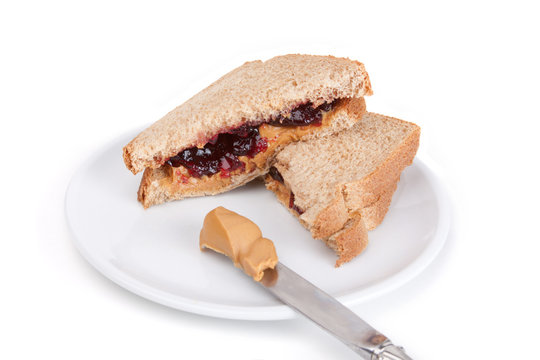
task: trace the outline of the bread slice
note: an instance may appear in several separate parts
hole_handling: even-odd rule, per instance
[[[248,124],[256,125],[286,114],[298,105],[310,102],[316,106],[343,98],[359,98],[372,93],[370,81],[363,64],[347,59],[328,56],[300,55],[286,55],[275,57],[265,62],[259,61],[248,62],[227,74],[167,114],[161,119],[142,132],[123,148],[124,163],[135,174],[147,168],[156,168],[164,164],[167,159],[190,147],[203,145],[215,135]]]
[[[273,171],[265,177],[266,187],[275,192],[278,198],[300,221],[311,233],[314,238],[324,240],[339,256],[336,266],[353,258],[361,252],[367,244],[367,231],[375,228],[381,223],[388,209],[402,171],[407,166],[411,164],[419,145],[420,128],[415,124],[373,113],[367,113],[352,128],[329,137],[291,144],[277,155],[273,165],[279,174]]]
[[[155,169],[147,168],[144,172],[138,193],[138,199],[145,208],[168,201],[179,200],[184,198],[216,194],[231,190],[267,173],[269,168],[275,157],[286,145],[292,141],[314,139],[330,135],[351,127],[360,119],[365,112],[365,102],[363,98],[353,98],[340,101],[331,112],[325,114],[320,126],[309,126],[294,128],[275,127],[267,124],[262,125],[260,133],[270,137],[268,148],[265,152],[257,154],[252,160],[245,157],[239,157],[246,164],[245,169],[239,169],[231,173],[231,176],[223,177],[217,174],[200,178],[190,177],[185,168],[173,168],[167,164]],[[277,131],[280,136],[269,136]]]

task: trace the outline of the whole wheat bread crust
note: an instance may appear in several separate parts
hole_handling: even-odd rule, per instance
[[[364,207],[360,211],[360,215],[364,222],[366,229],[369,231],[373,230],[381,224],[385,217],[385,216],[389,209],[392,199],[394,193],[397,187],[399,178],[395,183],[385,190],[378,196],[376,201],[373,203]]]
[[[361,209],[347,221],[341,230],[330,236],[323,239],[327,245],[335,250],[338,255],[335,266],[338,267],[345,263],[350,261],[365,250],[368,244],[368,231],[373,230],[382,223],[391,203],[392,198],[397,186],[398,180],[390,188],[382,192],[372,204]]]
[[[392,186],[381,193],[372,204],[351,214],[347,214],[347,219],[340,218],[331,224],[333,232],[327,231],[328,235],[319,238],[329,247],[335,251],[338,256],[335,266],[338,267],[351,260],[358,255],[367,247],[368,241],[368,231],[374,230],[377,226],[381,224],[389,208],[393,194],[397,186],[397,182]],[[289,200],[290,192],[284,185],[267,175],[266,174],[265,179],[266,188],[274,192],[279,202],[288,209],[291,214],[299,219],[299,220],[306,228],[310,229],[310,225],[303,220],[297,211],[289,207]],[[331,213],[325,210],[326,214],[330,220],[332,215],[343,216],[343,213]]]
[[[363,64],[352,60],[327,56],[299,55],[283,55],[264,62],[260,61],[248,62],[227,74],[167,114],[161,119],[142,132],[123,148],[123,156],[126,167],[135,174],[147,168],[158,168],[170,157],[187,148],[205,144],[212,136],[247,123],[255,125],[272,119],[281,114],[286,113],[295,107],[309,101],[317,105],[340,98],[357,98],[372,94],[371,85]]]
[[[364,219],[360,216],[355,216],[346,223],[342,229],[323,241],[339,255],[335,265],[337,267],[341,266],[342,264],[350,261],[364,250],[368,244],[368,229],[366,228]]]

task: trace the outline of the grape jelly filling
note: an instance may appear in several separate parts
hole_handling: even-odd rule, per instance
[[[332,110],[337,100],[331,103],[324,103],[318,107],[314,108],[311,102],[301,105],[291,111],[290,116],[286,117],[281,115],[269,123],[270,125],[279,126],[303,126],[312,124],[315,125],[322,125],[323,112],[327,112]]]
[[[275,180],[279,182],[284,185],[284,180],[280,172],[273,165],[269,170],[269,175]],[[298,207],[295,203],[295,197],[293,192],[291,190],[289,197],[289,205],[288,203],[289,208],[293,209],[294,210],[300,215],[304,213],[304,211]]]
[[[294,193],[290,192],[289,203],[289,208],[293,209],[294,210],[300,215],[301,215],[305,212],[299,208],[295,203],[295,198]]]
[[[237,169],[242,169],[246,166],[238,157],[242,156],[255,157],[258,153],[266,151],[268,144],[268,140],[259,134],[259,126],[244,125],[238,128],[217,135],[210,139],[203,148],[194,147],[184,150],[167,160],[166,163],[173,167],[185,166],[191,176],[199,178],[205,175],[210,176],[220,172],[222,177],[229,177],[231,172]],[[332,110],[336,102],[325,103],[314,109],[311,102],[299,106],[291,111],[290,116],[279,116],[268,124],[275,126],[288,127],[314,125],[321,125],[324,112]]]
[[[284,180],[282,176],[276,167],[272,166],[269,170],[269,175],[275,180],[283,184],[284,184]]]
[[[242,156],[246,156],[253,158],[257,153],[265,151],[268,146],[266,138],[260,136],[258,127],[250,126],[246,125],[214,137],[202,148],[192,147],[181,152],[177,155],[169,159],[167,163],[173,167],[185,166],[191,176],[199,178],[205,175],[209,176],[221,172],[221,177],[226,177],[230,176],[230,172],[240,168],[244,168],[245,164],[237,157]]]

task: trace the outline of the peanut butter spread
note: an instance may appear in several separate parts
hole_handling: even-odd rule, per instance
[[[252,277],[255,281],[259,281],[263,278],[264,270],[274,268],[278,261],[274,245],[272,241],[262,237],[262,233],[257,225],[245,217],[222,207],[217,207],[206,215],[200,235],[200,246],[201,250],[207,248],[226,255],[233,261],[235,266],[241,268],[248,275]]]
[[[172,185],[186,187],[192,187],[210,192],[223,188],[231,183],[230,177],[243,172],[249,173],[253,171],[257,168],[265,168],[272,159],[276,151],[280,148],[292,142],[300,140],[302,137],[321,130],[330,126],[333,118],[333,111],[324,114],[321,124],[314,124],[303,126],[275,126],[265,123],[260,125],[259,130],[261,136],[267,139],[268,146],[266,150],[257,154],[252,158],[245,156],[238,157],[246,166],[242,169],[233,170],[227,177],[222,177],[220,173],[209,176],[202,176],[201,178],[191,177],[186,167],[169,167],[170,175],[168,180]]]

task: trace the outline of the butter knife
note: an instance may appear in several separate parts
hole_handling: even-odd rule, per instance
[[[311,320],[344,343],[364,359],[369,360],[413,360],[405,354],[404,349],[393,344],[387,337],[380,333],[338,301],[281,263],[277,263],[275,269],[266,269],[260,283],[274,295],[283,302]]]

